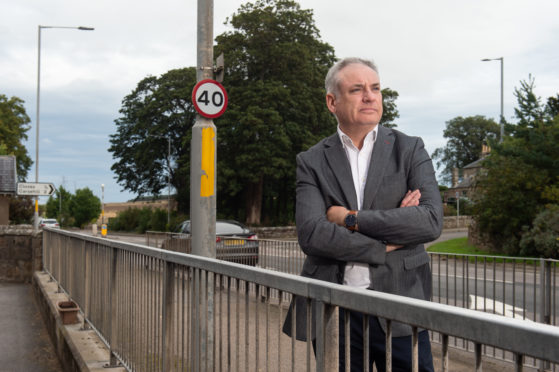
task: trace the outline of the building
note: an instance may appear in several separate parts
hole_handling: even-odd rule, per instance
[[[490,153],[490,147],[484,144],[482,147],[481,157],[477,160],[467,165],[461,169],[455,168],[453,169],[452,182],[452,187],[443,192],[443,203],[455,203],[457,198],[463,198],[472,199],[475,190],[476,180],[480,173],[483,171],[482,164],[485,159]]]

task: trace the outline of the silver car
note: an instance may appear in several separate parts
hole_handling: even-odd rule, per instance
[[[256,266],[258,262],[259,244],[257,235],[251,231],[245,226],[239,222],[231,220],[216,220],[216,258],[227,261]],[[191,228],[191,222],[188,220],[180,224],[177,230],[178,234],[174,234],[171,239],[175,239],[190,240]],[[170,241],[166,243],[169,248],[178,244]],[[190,253],[190,245],[188,248],[186,253]]]

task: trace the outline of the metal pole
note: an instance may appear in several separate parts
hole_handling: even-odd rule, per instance
[[[498,57],[500,58],[495,58],[491,59],[487,58],[480,60],[484,62],[499,60],[501,64],[501,81],[500,104],[500,138],[499,142],[502,142],[504,137],[504,57]]]
[[[36,109],[36,139],[35,174],[35,182],[38,182],[39,166],[39,134],[40,114],[39,116],[40,108],[40,85],[41,45],[41,32],[42,26],[38,25],[38,48],[37,81],[37,86]],[[33,228],[34,232],[38,232],[38,202],[39,198],[37,195],[35,198],[34,216],[33,223]]]
[[[504,62],[504,58],[500,56],[501,68],[501,88],[500,117],[501,115],[500,122],[500,142],[502,142],[504,138],[504,65],[503,67]]]
[[[457,228],[461,227],[459,225],[459,192],[456,192],[457,208]]]
[[[195,124],[192,129],[190,194],[191,204],[190,208],[192,253],[197,255],[216,258],[216,238],[215,234],[216,212],[216,130],[212,120],[197,114]],[[213,0],[198,0],[197,27],[197,81],[213,77]],[[206,357],[206,370],[213,370],[214,330],[214,289],[213,278],[210,274],[206,283],[207,297],[207,321],[200,325],[201,339],[208,341],[201,344],[200,354]]]
[[[39,172],[39,139],[40,117],[40,82],[41,60],[41,29],[46,28],[75,29],[85,31],[93,31],[95,28],[81,26],[77,27],[57,26],[44,26],[38,25],[38,53],[37,76],[37,86],[36,109],[36,145],[35,168],[35,182],[38,182]],[[35,196],[35,205],[33,225],[34,232],[38,232],[38,223],[39,215],[38,217],[39,196]]]
[[[193,254],[209,257],[215,257],[215,241],[216,197],[215,192],[216,180],[215,176],[216,156],[216,128],[211,120],[198,115],[192,130],[191,163],[191,212],[192,250]],[[213,0],[198,0],[198,36],[197,81],[213,77]]]
[[[102,218],[102,225],[104,225],[104,184],[101,184],[102,192],[102,197],[101,201],[102,207],[102,214],[101,212]]]

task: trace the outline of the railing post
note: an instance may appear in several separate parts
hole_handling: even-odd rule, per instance
[[[117,319],[117,285],[116,281],[117,269],[117,249],[113,248],[111,250],[111,269],[109,281],[110,291],[110,312],[109,323],[110,341],[109,339],[110,347],[110,357],[109,364],[105,364],[105,368],[119,367],[119,362],[116,356],[115,352],[117,341],[118,328]]]
[[[88,242],[84,241],[82,242],[84,249],[84,287],[83,291],[84,295],[83,314],[84,312],[82,330],[89,330],[90,328],[87,321],[90,315],[90,307],[91,299],[90,301],[91,289],[91,275],[92,277],[91,268],[91,250],[88,246]]]
[[[318,311],[315,328],[316,326],[317,359],[316,363],[317,371],[338,371],[339,365],[339,312],[337,307],[326,304],[321,301],[317,301],[316,304]]]
[[[165,266],[164,287],[163,312],[163,335],[162,339],[163,343],[162,347],[164,360],[163,361],[164,371],[171,371],[172,367],[173,350],[172,346],[173,332],[173,322],[174,308],[173,304],[175,289],[175,265],[167,260]]]
[[[541,289],[540,298],[541,305],[540,308],[540,322],[546,324],[551,324],[551,261],[542,258],[540,261],[540,291]],[[539,370],[544,371],[550,369],[550,364],[548,361],[540,360],[540,366]]]

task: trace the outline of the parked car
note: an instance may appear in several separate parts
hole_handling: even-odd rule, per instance
[[[216,220],[216,258],[222,260],[254,266],[258,263],[258,258],[259,244],[257,235],[251,231],[245,226],[239,222],[231,220]],[[191,251],[190,245],[191,223],[189,219],[180,224],[176,231],[178,234],[172,235],[171,240],[163,243],[163,248],[190,253]],[[183,240],[183,242],[176,241],[178,239]]]
[[[56,219],[52,219],[44,218],[46,219],[41,219],[39,226],[41,228],[45,227],[60,228],[60,226],[57,220]]]

